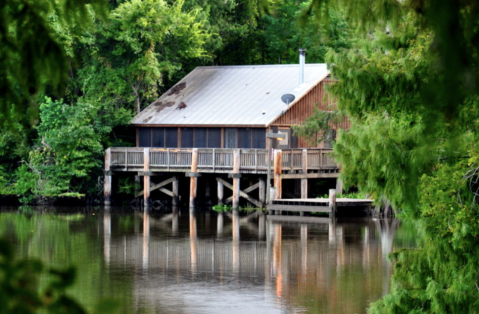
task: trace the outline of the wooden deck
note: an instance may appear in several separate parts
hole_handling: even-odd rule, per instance
[[[340,198],[334,199],[333,204],[330,198],[311,198],[307,199],[278,199],[272,200],[271,204],[267,205],[268,210],[280,211],[303,212],[312,212],[331,213],[336,210],[342,207],[359,207],[368,208],[373,205],[374,200],[370,199],[356,199]]]
[[[301,179],[301,197],[306,198],[308,191],[308,179],[321,178],[339,178],[339,169],[331,154],[332,149],[289,149],[285,150],[251,149],[229,149],[203,148],[181,149],[155,148],[126,148],[117,147],[107,149],[105,153],[105,172],[104,185],[105,205],[109,206],[111,202],[112,176],[115,172],[129,172],[143,178],[143,191],[139,192],[137,196],[143,195],[145,207],[150,205],[150,192],[156,189],[170,196],[174,205],[179,201],[179,173],[183,172],[190,180],[190,191],[189,202],[190,208],[195,208],[198,178],[207,174],[216,174],[218,203],[231,201],[234,209],[239,208],[239,196],[243,197],[256,206],[260,207],[265,204],[271,191],[268,187],[271,178],[274,182],[274,199],[282,199],[282,179]],[[240,188],[240,178],[245,175],[256,174],[257,183],[242,190]],[[151,177],[169,173],[171,177],[152,185]],[[224,200],[224,187],[232,190],[233,196]],[[258,201],[247,194],[258,188]],[[227,183],[225,173],[233,182]],[[171,190],[165,188],[168,183],[172,185]]]
[[[209,148],[188,149],[158,148],[136,148],[114,147],[109,149],[110,159],[110,170],[117,171],[135,172],[144,170],[145,152],[149,155],[149,172],[190,172],[193,161],[193,151],[197,150],[197,172],[204,173],[234,173],[234,166],[235,154],[239,154],[239,173],[266,174],[268,169],[268,149],[231,149]],[[320,173],[331,174],[324,177],[337,177],[338,167],[331,155],[332,149],[289,149],[281,150],[282,160],[282,172],[287,175],[303,174],[305,168],[310,177],[315,177],[314,173]]]

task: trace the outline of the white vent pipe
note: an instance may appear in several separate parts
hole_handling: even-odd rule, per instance
[[[299,83],[302,84],[304,83],[305,62],[305,57],[306,49],[304,48],[300,48],[299,51],[299,62],[300,68],[299,79]]]

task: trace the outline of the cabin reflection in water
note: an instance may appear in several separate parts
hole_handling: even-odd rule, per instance
[[[371,301],[371,295],[376,299],[388,293],[391,268],[386,256],[393,250],[393,238],[399,223],[395,220],[373,220],[367,219],[351,222],[338,222],[334,219],[320,218],[301,221],[302,217],[296,217],[296,222],[276,221],[282,216],[269,217],[256,213],[248,217],[241,217],[237,214],[217,214],[214,220],[209,216],[200,219],[207,219],[208,228],[217,235],[205,237],[198,233],[197,218],[193,211],[189,213],[189,237],[185,231],[187,227],[179,212],[175,210],[170,214],[159,217],[152,217],[146,212],[142,214],[142,229],[133,234],[114,237],[111,233],[111,217],[109,213],[104,214],[104,258],[107,267],[114,268],[122,267],[142,270],[139,277],[135,276],[135,296],[159,311],[166,303],[181,302],[184,310],[195,312],[193,304],[185,305],[186,300],[181,290],[181,285],[199,285],[206,291],[211,288],[212,293],[218,293],[218,289],[226,294],[235,290],[235,284],[263,293],[262,297],[281,307],[296,308],[314,307],[317,302],[321,313],[362,313]],[[240,238],[243,231],[249,235],[244,239]],[[163,293],[168,294],[168,298],[161,298]],[[198,303],[207,301],[194,299]]]

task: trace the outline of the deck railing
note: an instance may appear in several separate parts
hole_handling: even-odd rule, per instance
[[[231,149],[209,148],[198,148],[197,170],[201,172],[231,172],[233,168],[235,151],[239,152],[240,168],[240,172],[259,173],[266,173],[268,166],[269,149]],[[305,169],[310,170],[333,169],[338,168],[331,155],[332,149],[285,149],[281,151],[282,157],[282,167],[283,171],[301,171]],[[193,149],[157,148],[149,148],[149,168],[153,171],[189,171],[193,161]],[[134,148],[114,147],[110,149],[110,167],[115,170],[134,171],[141,171],[144,166],[144,154],[147,150],[143,148]],[[303,169],[303,163],[307,164]]]

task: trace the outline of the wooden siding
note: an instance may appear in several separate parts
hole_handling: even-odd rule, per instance
[[[325,79],[313,88],[294,104],[281,116],[274,121],[270,126],[286,127],[290,127],[293,125],[299,125],[309,117],[314,111],[317,106],[322,110],[330,110],[327,106],[333,102],[330,96],[328,96],[325,90],[325,86],[335,82],[335,80]],[[321,147],[322,143],[318,144],[309,142],[303,138],[298,138],[298,147]],[[349,129],[350,125],[349,120],[345,117],[343,122],[333,126],[334,129]]]

